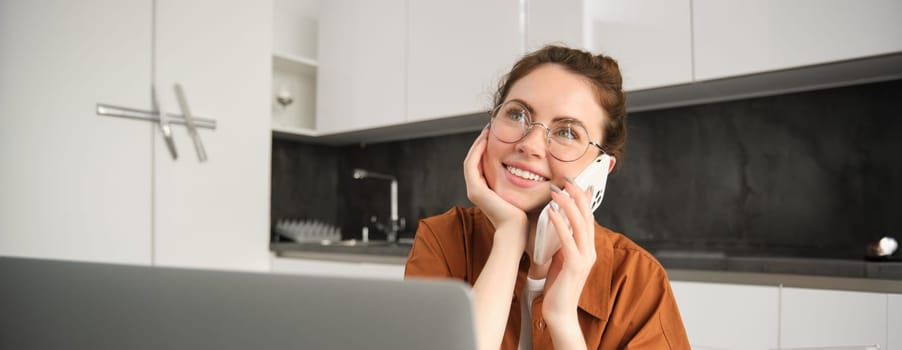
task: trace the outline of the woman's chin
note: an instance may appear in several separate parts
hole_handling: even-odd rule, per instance
[[[550,200],[550,198],[546,200],[539,200],[528,198],[509,196],[502,194],[502,198],[506,201],[519,209],[523,211],[529,216],[538,215],[543,208]]]

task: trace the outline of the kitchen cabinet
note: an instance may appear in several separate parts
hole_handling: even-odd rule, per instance
[[[782,288],[781,295],[780,322],[780,345],[785,348],[878,345],[883,349],[887,345],[887,293],[877,293],[799,288]]]
[[[321,6],[319,0],[274,0],[272,5],[273,9],[272,27],[273,31],[272,36],[273,40],[272,49],[273,54],[277,56],[298,58],[300,60],[315,60],[317,56],[318,19]]]
[[[291,56],[281,53],[274,52],[272,58],[272,93],[270,101],[272,108],[272,130],[277,133],[306,136],[316,136],[316,122],[315,117],[317,74],[318,65],[317,61],[305,56]]]
[[[524,23],[521,23],[521,0],[473,0],[457,1],[424,0],[408,2],[407,29],[407,66],[406,79],[407,123],[454,116],[483,113],[490,109],[493,94],[502,75],[507,73],[513,64],[524,52]]]
[[[902,3],[891,0],[874,0],[864,6],[859,2],[848,0],[798,0],[794,1],[718,0],[644,0],[627,2],[608,0],[591,1],[573,0],[558,2],[534,0],[528,2],[527,47],[532,50],[547,42],[560,42],[609,55],[618,59],[624,80],[624,89],[631,92],[704,81],[902,52],[902,23],[898,17],[902,10]]]
[[[671,285],[680,310],[683,322],[693,349],[778,349],[859,347],[876,345],[883,349],[899,349],[902,341],[894,330],[902,328],[902,294],[817,289],[760,285],[679,281],[672,281]]]
[[[325,135],[379,128],[486,111],[491,104],[491,97],[498,80],[523,52],[523,38],[520,19],[520,2],[510,0],[476,1],[463,2],[419,1],[412,2],[397,0],[375,3],[357,0],[323,2],[320,13],[317,91],[316,134]]]
[[[536,0],[528,2],[526,36],[528,51],[536,50],[547,44],[561,44],[611,56],[617,60],[623,79],[623,90],[632,91],[692,82],[692,41],[690,9],[690,1],[646,0],[628,2],[608,0],[595,1],[575,0],[560,1]]]
[[[626,90],[637,90],[690,82],[692,78],[690,1],[645,0],[628,4],[613,1],[593,2],[581,0],[554,1],[536,0],[527,2],[508,0],[449,2],[430,0],[409,2],[397,1],[374,4],[361,0],[323,3],[319,25],[319,66],[318,70],[316,134],[324,135],[439,120],[465,115],[480,115],[490,109],[494,92],[500,79],[525,52],[553,43],[602,52],[619,59]],[[474,125],[481,124],[480,119],[472,118]]]
[[[604,0],[587,2],[586,6],[590,16],[590,22],[586,24],[588,47],[591,51],[611,56],[617,60],[623,79],[623,90],[633,91],[687,83],[692,82],[692,32],[690,0],[650,0],[628,1]]]
[[[195,0],[156,0],[156,80],[162,104],[172,109],[179,108],[171,87],[178,82],[184,87],[192,113],[218,121],[214,132],[200,132],[209,157],[208,161],[199,163],[189,138],[180,127],[175,129],[177,146],[182,155],[174,162],[167,153],[163,142],[155,142],[154,161],[154,221],[156,263],[160,265],[211,268],[268,270],[269,205],[271,148],[270,97],[272,29],[272,1],[237,0],[226,4],[217,1]]]
[[[694,282],[672,281],[671,285],[677,302],[686,331],[693,349],[772,349],[777,348],[778,329],[779,291],[777,286],[760,286]]]
[[[326,2],[320,19],[319,54],[315,131],[309,134],[322,142],[367,142],[391,140],[477,129],[485,124],[483,114],[491,107],[493,94],[500,79],[523,54],[550,43],[558,43],[607,54],[619,61],[625,91],[629,92],[631,112],[812,89],[888,79],[899,74],[891,59],[902,51],[902,23],[895,14],[902,12],[902,3],[891,0],[876,0],[864,6],[849,0],[752,1],[748,0],[641,0],[632,2],[571,0],[409,1],[392,1],[375,5],[359,0],[343,0],[334,4]],[[871,62],[878,55],[891,62]]]
[[[75,3],[63,0],[34,2],[23,0],[0,2],[0,92],[0,165],[0,255],[141,264],[151,262],[152,139],[158,137],[150,123],[95,116],[94,107],[97,102],[145,108],[150,107],[152,14],[151,0],[118,1],[92,0]]]
[[[271,3],[246,1],[226,5],[213,1],[96,1],[89,2],[3,2],[0,14],[0,70],[5,78],[0,83],[0,115],[3,121],[0,161],[4,164],[0,218],[0,255],[190,267],[265,270],[269,267],[267,248],[270,134],[268,94],[270,82]],[[182,84],[191,114],[218,122],[215,131],[198,129],[209,160],[200,163],[184,127],[172,125],[178,160],[171,159],[155,123],[95,115],[95,104],[103,103],[151,111],[150,87],[155,84],[161,110],[181,114],[173,88],[176,83]]]
[[[797,0],[793,1],[765,0],[692,0],[693,46],[695,64],[695,80],[708,80],[852,59],[902,51],[902,22],[898,17],[902,11],[902,2],[891,0],[873,0],[866,3],[850,0]]]
[[[526,22],[524,37],[526,45],[525,52],[532,52],[550,44],[563,45],[583,49],[589,49],[588,35],[585,29],[590,21],[588,7],[596,2],[588,2],[584,0],[532,0],[527,2],[525,10]]]
[[[887,309],[888,317],[888,322],[887,326],[888,334],[886,349],[891,350],[902,350],[902,323],[902,294],[888,294],[888,305]]]
[[[319,58],[316,104],[316,130],[320,135],[400,124],[405,122],[406,64],[406,0],[378,1],[340,0],[322,2],[320,12],[318,48]]]
[[[314,136],[316,132],[316,97],[318,64],[317,59],[317,45],[319,6],[317,1],[275,0],[273,4],[272,86],[270,102],[272,106],[272,129],[275,134],[285,134],[297,136]]]

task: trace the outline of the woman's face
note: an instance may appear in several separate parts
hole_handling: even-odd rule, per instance
[[[535,125],[522,140],[512,143],[504,143],[489,132],[487,147],[482,162],[485,177],[489,186],[505,200],[528,213],[535,213],[550,201],[550,182],[562,188],[566,177],[575,178],[600,152],[592,145],[581,158],[571,162],[560,161],[547,152],[546,129]],[[587,79],[555,64],[543,64],[513,84],[504,102],[517,101],[528,108],[533,121],[550,126],[554,120],[565,118],[578,120],[585,126],[592,141],[601,144],[603,133],[601,127],[606,114],[597,101],[594,88]]]

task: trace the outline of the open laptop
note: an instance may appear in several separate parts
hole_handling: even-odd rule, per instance
[[[463,282],[431,280],[388,281],[134,266],[0,257],[0,349],[90,348],[95,349],[258,349],[281,348],[314,349],[475,349],[475,336],[472,301],[469,289]]]

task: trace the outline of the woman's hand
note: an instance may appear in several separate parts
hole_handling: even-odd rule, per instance
[[[482,163],[482,159],[487,146],[489,131],[487,126],[482,131],[472,145],[463,163],[464,177],[466,182],[468,199],[481,209],[498,231],[522,232],[524,237],[510,237],[514,238],[522,238],[522,242],[517,242],[525,245],[521,249],[525,249],[526,232],[528,227],[527,217],[525,212],[503,199],[489,187],[485,179]]]
[[[528,223],[525,212],[503,199],[489,187],[484,176],[482,158],[487,146],[488,129],[485,128],[470,148],[463,165],[468,197],[489,219],[495,227],[491,252],[473,288],[474,303],[478,345],[478,350],[497,349],[501,346],[509,312],[521,256],[526,246]]]
[[[569,195],[556,191],[552,192],[552,199],[562,209],[569,222],[570,229],[560,214],[553,210],[549,211],[549,217],[554,225],[561,243],[561,248],[553,257],[546,279],[545,296],[543,304],[543,315],[551,331],[556,346],[565,344],[578,345],[583,339],[577,317],[577,308],[579,299],[587,278],[596,260],[594,216],[590,206],[588,189],[584,191],[568,179],[565,188]],[[562,348],[578,348],[568,346]]]

